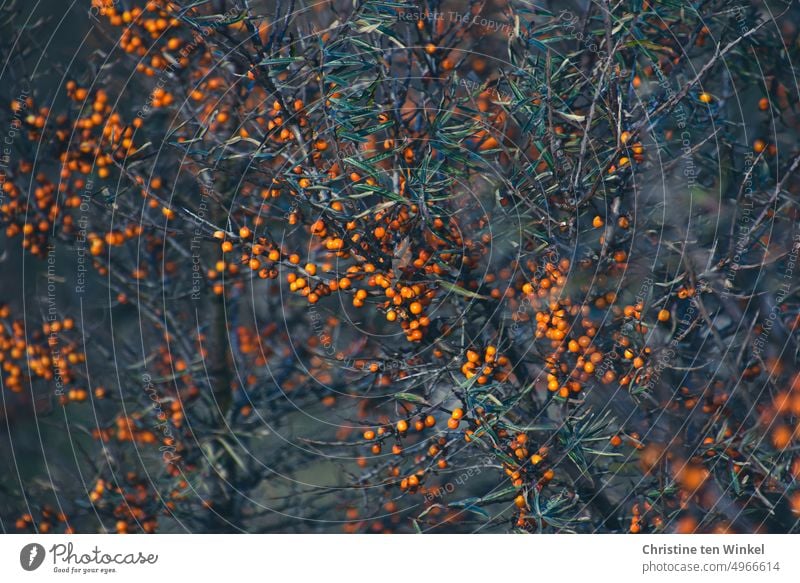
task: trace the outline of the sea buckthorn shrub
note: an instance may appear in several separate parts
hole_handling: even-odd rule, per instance
[[[47,441],[36,451],[46,478],[6,480],[0,518],[7,531],[50,532],[797,532],[800,519],[800,408],[797,168],[797,7],[715,1],[696,8],[673,1],[535,5],[525,2],[329,1],[300,9],[281,3],[92,0],[91,35],[102,49],[84,50],[51,89],[43,63],[27,68],[25,48],[2,46],[21,91],[5,112],[15,138],[4,156],[0,217],[6,245],[47,284],[28,303],[12,296],[0,313],[3,388],[25,414],[6,408],[5,419],[22,441],[40,419],[69,431],[70,457]]]

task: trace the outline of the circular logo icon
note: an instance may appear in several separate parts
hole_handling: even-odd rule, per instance
[[[23,569],[27,571],[33,571],[40,567],[44,560],[46,552],[43,546],[37,543],[30,543],[23,547],[20,553],[20,563]]]

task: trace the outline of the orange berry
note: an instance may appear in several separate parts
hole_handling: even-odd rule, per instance
[[[781,450],[786,449],[790,444],[792,440],[792,432],[790,428],[785,425],[778,425],[773,431],[772,438],[772,442],[775,448]]]

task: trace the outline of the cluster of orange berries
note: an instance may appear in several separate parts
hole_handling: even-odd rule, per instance
[[[548,372],[547,379],[547,387],[549,391],[556,392],[560,398],[567,399],[571,393],[579,393],[603,362],[603,353],[594,339],[598,330],[597,325],[590,317],[590,309],[588,305],[579,306],[574,304],[570,298],[565,297],[559,300],[553,300],[536,313],[536,339],[549,339],[552,351],[545,361]],[[605,370],[603,381],[607,383],[616,379],[613,369]]]
[[[253,232],[249,227],[244,226],[239,229],[238,239],[220,230],[214,232],[213,237],[221,242],[220,247],[224,257],[235,250],[235,243],[244,243],[246,246],[240,262],[220,260],[215,265],[215,269],[209,269],[207,273],[208,278],[213,281],[218,278],[220,273],[227,273],[233,276],[240,272],[240,265],[246,265],[262,279],[275,279],[279,274],[277,266],[285,255],[276,246],[264,237],[255,238]],[[292,256],[299,264],[299,256]]]
[[[631,159],[637,163],[642,163],[644,160],[644,146],[639,142],[629,143],[632,136],[631,132],[627,131],[623,131],[620,135],[620,142],[624,147],[627,155],[620,157],[615,168],[623,168],[630,165]],[[614,167],[608,171],[613,174]]]
[[[555,476],[555,471],[551,468],[544,469],[546,466],[545,462],[550,452],[550,448],[543,445],[531,453],[531,448],[527,434],[519,432],[508,442],[506,449],[515,463],[504,462],[505,472],[514,487],[519,488],[526,484],[525,474],[531,471],[538,471],[542,477],[539,481],[540,486],[549,483]],[[497,432],[500,438],[508,438],[508,432],[504,429]]]
[[[41,173],[36,176],[36,182],[32,197],[22,196],[22,190],[9,178],[1,185],[5,195],[0,210],[0,224],[5,225],[5,235],[9,238],[23,235],[22,247],[39,258],[46,256],[50,239],[61,213],[57,201],[56,186]],[[32,167],[29,162],[22,161],[16,166],[17,179],[31,172]]]
[[[388,474],[391,480],[390,484],[396,484],[401,491],[413,494],[426,492],[423,483],[431,470],[444,470],[449,467],[447,456],[448,439],[440,435],[434,435],[429,438],[427,449],[424,449],[425,438],[418,442],[423,448],[418,450],[413,459],[416,470],[402,477],[403,473],[399,465],[392,463],[388,469]],[[399,420],[392,425],[379,426],[375,429],[369,429],[364,432],[362,437],[370,444],[370,449],[373,455],[379,455],[382,451],[382,446],[387,437],[392,436],[397,440],[392,447],[393,455],[402,456],[405,452],[402,441],[411,430],[421,435],[424,431],[434,428],[436,424],[436,419],[433,415],[427,414]],[[448,420],[448,427],[453,428],[453,424],[457,427],[463,415],[462,409],[455,409]],[[361,467],[366,466],[366,462],[363,458],[358,461]]]
[[[549,452],[549,447],[541,446],[531,454],[528,436],[524,433],[518,433],[509,441],[507,449],[511,455],[511,459],[517,458],[518,462],[503,462],[504,472],[518,492],[515,496],[513,501],[518,513],[516,523],[518,527],[526,527],[526,517],[530,509],[526,487],[531,487],[540,490],[555,478],[555,470],[546,463]],[[502,437],[507,437],[507,433],[504,429],[497,433]]]
[[[541,270],[537,269],[537,265],[532,263],[526,267],[535,273],[541,273],[541,276],[535,277],[522,285],[521,291],[532,299],[532,304],[534,308],[541,308],[547,299],[553,297],[559,297],[566,282],[566,277],[570,267],[570,261],[565,258],[557,262],[549,261],[543,262]]]
[[[431,324],[424,312],[436,295],[436,290],[420,282],[395,280],[397,274],[382,258],[376,263],[360,258],[338,275],[333,275],[333,265],[328,262],[318,265],[312,262],[302,262],[299,254],[285,252],[262,236],[256,240],[250,228],[242,227],[236,237],[219,230],[213,236],[220,241],[221,250],[225,254],[232,253],[238,244],[244,247],[240,263],[218,262],[216,270],[209,270],[208,276],[213,279],[219,271],[227,270],[231,275],[239,273],[238,265],[243,264],[263,279],[277,279],[281,265],[291,270],[286,276],[290,291],[298,293],[314,303],[336,291],[346,291],[351,294],[353,307],[363,307],[370,296],[369,288],[379,288],[387,299],[376,303],[388,322],[399,321],[408,341],[417,342],[422,340],[425,328]],[[343,259],[356,257],[356,249],[363,253],[372,254],[377,240],[378,251],[385,256],[393,251],[388,230],[404,229],[415,206],[400,205],[393,218],[387,213],[378,213],[375,218],[378,223],[387,224],[373,229],[374,241],[369,243],[357,231],[348,240],[354,247],[352,251],[347,248],[343,238],[331,234],[325,220],[319,219],[309,226],[311,235],[320,239],[320,250],[331,252]],[[442,266],[430,261],[431,253],[425,249],[418,249],[415,254],[411,249],[406,268],[441,274]],[[350,231],[356,230],[357,221],[347,222],[346,229]],[[358,287],[358,283],[363,281],[367,287]],[[289,217],[298,215],[296,210]]]
[[[93,0],[93,4],[98,10],[99,14],[105,17],[111,26],[123,27],[119,42],[120,48],[125,52],[138,57],[137,70],[151,77],[171,63],[183,68],[189,65],[188,54],[177,52],[187,43],[179,36],[171,33],[180,28],[181,23],[174,15],[175,5],[169,2],[160,0],[150,0],[143,8],[134,7],[129,10],[120,11],[114,1],[110,3],[106,0]],[[159,48],[155,48],[156,43],[162,44]],[[171,103],[172,96],[166,93]]]
[[[88,497],[95,510],[107,511],[115,519],[114,530],[121,535],[140,529],[145,533],[154,533],[158,525],[155,509],[161,507],[163,503],[148,488],[148,480],[138,478],[134,472],[128,472],[125,476],[125,481],[116,486],[110,481],[100,478],[96,482]],[[175,491],[172,497],[166,503],[167,508],[171,510],[175,508]],[[110,500],[106,506],[106,500],[112,496],[120,501],[116,503]]]
[[[580,393],[590,380],[596,377],[604,384],[609,384],[619,379],[620,384],[627,385],[636,380],[646,379],[644,367],[651,350],[648,346],[636,350],[628,332],[624,333],[620,330],[609,331],[603,339],[597,339],[600,327],[593,310],[609,311],[616,318],[632,320],[632,330],[643,336],[648,330],[648,325],[642,322],[643,307],[639,304],[622,307],[616,304],[618,295],[612,291],[597,294],[585,286],[580,289],[594,299],[577,304],[564,289],[570,261],[563,259],[557,263],[547,262],[536,272],[542,275],[522,285],[521,291],[526,294],[535,313],[535,326],[534,337],[538,340],[549,341],[551,352],[545,359],[547,371],[547,389],[565,400],[572,394]],[[609,337],[622,349],[622,358],[616,363],[605,357]],[[660,309],[656,315],[657,322],[666,323],[672,318],[668,309]],[[528,315],[519,309],[513,316],[516,321],[525,321]],[[606,276],[599,276],[596,284],[602,288],[607,282]],[[603,225],[602,218],[596,216],[594,224],[597,228]],[[620,257],[615,257],[615,261],[624,261],[627,255],[619,251]],[[628,369],[621,373],[617,372],[620,366]]]
[[[120,116],[113,111],[106,91],[100,88],[91,97],[88,90],[77,85],[74,80],[66,83],[67,96],[81,106],[82,115],[73,120],[66,115],[57,116],[52,123],[53,139],[49,141],[50,146],[56,148],[61,166],[58,186],[43,173],[34,176],[36,185],[30,197],[21,196],[21,189],[9,178],[1,185],[6,196],[0,210],[0,218],[6,225],[6,236],[23,235],[23,248],[38,256],[45,256],[50,235],[74,235],[78,226],[74,217],[65,211],[85,207],[94,187],[91,176],[95,174],[100,179],[109,178],[113,166],[134,152],[133,132],[142,122],[137,118],[131,126],[122,123]],[[40,108],[38,113],[33,113],[33,99],[28,97],[26,106],[30,113],[24,118],[28,141],[39,142],[50,114],[48,108]],[[91,232],[88,238],[92,255],[98,256],[103,249],[101,236]],[[33,165],[21,159],[14,169],[17,179],[30,173]],[[132,227],[133,232],[123,231],[129,239],[141,232]],[[12,102],[12,110],[19,109],[19,101]]]
[[[430,289],[422,283],[413,283],[409,285],[405,285],[399,282],[392,286],[388,278],[381,276],[375,278],[375,284],[383,288],[385,296],[389,299],[382,304],[387,321],[392,322],[399,318],[401,327],[406,334],[406,339],[411,342],[418,342],[423,339],[424,331],[430,324],[430,318],[423,312],[435,296],[435,290]]]
[[[137,411],[128,415],[120,414],[109,427],[96,427],[92,429],[92,437],[99,441],[108,442],[113,438],[122,443],[127,442],[143,445],[159,446],[175,452],[173,459],[179,459],[184,448],[180,442],[173,436],[163,434],[159,437],[156,430],[150,428],[152,424],[144,423],[142,414]],[[170,408],[165,411],[165,416],[170,417],[169,422],[179,427],[182,422],[183,416],[179,402],[174,402]],[[166,462],[168,472],[174,475],[180,474],[180,469],[166,457],[162,459]],[[186,464],[184,469],[190,468],[190,464]],[[165,422],[165,418],[158,421]],[[176,417],[177,421],[171,418]]]
[[[649,502],[645,501],[643,505],[645,510],[644,515],[642,514],[639,503],[634,504],[631,511],[632,514],[629,529],[630,534],[637,534],[643,532],[643,528],[648,532],[658,532],[663,529],[664,523],[662,516],[653,514],[653,507]]]
[[[20,393],[27,389],[24,382],[38,379],[55,383],[62,403],[85,400],[89,395],[86,390],[76,386],[76,376],[73,368],[85,361],[85,356],[79,349],[81,345],[79,339],[74,337],[74,321],[70,318],[48,322],[44,324],[41,331],[36,330],[27,338],[24,321],[10,319],[10,307],[0,305],[0,361],[4,375],[3,381],[6,388],[14,393]]]
[[[271,108],[265,112],[264,116],[255,120],[259,128],[266,126],[268,138],[279,144],[290,142],[297,138],[291,126],[286,120],[286,116],[291,117],[291,122],[300,128],[309,128],[309,121],[304,108],[305,104],[302,100],[297,99],[286,106],[292,108],[287,113],[280,101],[274,100]],[[327,141],[318,138],[314,143],[314,150],[311,154],[311,160],[319,160],[327,147]],[[312,183],[308,176],[303,176],[304,172],[301,166],[294,167],[294,173],[299,176],[297,183],[301,189],[309,188]],[[251,134],[243,127],[244,133],[241,137],[247,137]],[[278,189],[273,189],[272,198],[277,197]],[[280,184],[280,180],[276,180],[275,185]],[[218,115],[217,121],[221,121]]]
[[[422,482],[422,479],[424,479],[425,474],[424,470],[421,469],[407,477],[403,478],[400,482],[399,486],[402,491],[406,491],[406,490],[410,493],[417,493]]]
[[[141,415],[133,412],[130,416],[118,415],[114,423],[117,429],[105,428],[93,428],[93,438],[106,442],[110,440],[112,436],[122,443],[127,441],[142,444],[154,444],[158,442],[157,436],[154,431],[142,427],[141,419]]]
[[[26,513],[16,520],[15,526],[18,531],[25,532],[29,532],[34,531],[41,534],[46,534],[54,532],[63,524],[63,534],[73,534],[75,531],[64,512],[58,511],[51,506],[46,504],[41,508],[39,520],[35,520],[30,513]]]
[[[143,228],[141,225],[131,224],[122,229],[116,229],[103,234],[89,231],[86,235],[86,239],[89,246],[88,252],[95,257],[101,256],[107,248],[118,247],[122,246],[125,242],[140,237],[143,233]],[[95,263],[95,267],[99,270],[101,274],[105,273],[102,265]],[[134,279],[141,279],[141,277],[134,277]]]
[[[131,125],[123,123],[120,113],[114,112],[107,93],[104,89],[98,89],[91,95],[87,89],[80,87],[75,81],[69,80],[66,85],[67,96],[81,106],[83,115],[73,120],[65,115],[56,117],[54,130],[56,141],[64,148],[60,155],[62,188],[66,192],[64,205],[68,208],[78,208],[82,202],[80,193],[86,186],[86,180],[80,176],[72,181],[74,174],[88,176],[94,171],[99,179],[110,178],[110,168],[116,163],[123,160],[135,152],[133,137],[135,129],[141,126],[142,120],[137,117]],[[31,138],[38,138],[40,127],[38,119],[29,117],[29,124],[31,128]]]
[[[395,426],[380,426],[375,429],[368,429],[364,431],[362,436],[364,440],[370,444],[370,449],[373,455],[379,455],[382,451],[382,444],[386,437],[393,435],[397,438],[398,442],[392,448],[394,454],[399,455],[403,451],[400,443],[400,439],[405,437],[412,427],[416,433],[421,433],[436,426],[436,420],[434,416],[429,414],[415,419],[402,419],[396,422]]]
[[[800,441],[800,423],[796,420],[800,419],[800,372],[794,376],[787,390],[780,391],[774,398],[770,405],[763,407],[761,412],[760,421],[764,426],[771,427],[771,444],[779,452],[787,451]],[[796,459],[800,468],[800,455]]]
[[[466,362],[461,366],[461,371],[468,380],[477,376],[476,380],[477,384],[482,385],[487,384],[491,378],[500,382],[507,380],[510,372],[506,369],[510,366],[510,361],[507,356],[497,353],[497,347],[490,345],[484,349],[482,357],[479,351],[468,349],[466,352]]]

